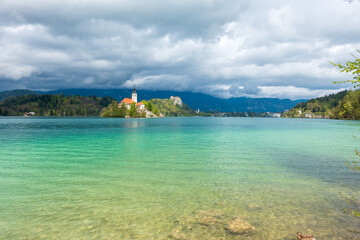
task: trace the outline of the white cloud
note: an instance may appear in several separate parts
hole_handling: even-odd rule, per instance
[[[321,89],[313,90],[306,88],[300,88],[292,86],[259,86],[260,91],[258,95],[269,98],[288,98],[293,100],[302,98],[304,99],[316,97],[320,97],[326,95],[336,93],[345,90],[345,88],[337,89]]]
[[[180,90],[201,92],[223,97],[234,97],[241,96],[305,98],[317,96],[325,92],[336,91],[338,87],[331,82],[350,78],[330,65],[328,61],[343,62],[351,58],[351,53],[360,48],[360,23],[360,3],[347,4],[342,1],[330,1],[320,0],[307,5],[302,1],[271,0],[260,3],[252,1],[209,0],[205,1],[176,1],[162,0],[149,2],[144,0],[98,1],[67,0],[43,1],[32,2],[19,0],[3,0],[0,4],[0,85],[1,89],[10,89],[19,86],[37,89],[69,88],[86,86],[103,88],[130,87],[135,83],[139,88],[145,89]]]
[[[0,63],[0,76],[1,76],[12,79],[16,81],[19,81],[21,78],[28,77],[34,72],[37,70],[35,68],[31,66],[22,65],[16,64],[18,65],[4,63]]]

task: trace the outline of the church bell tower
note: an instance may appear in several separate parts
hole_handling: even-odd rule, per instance
[[[132,100],[137,103],[137,95],[135,85],[134,86],[132,94]]]

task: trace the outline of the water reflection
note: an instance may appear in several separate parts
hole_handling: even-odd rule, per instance
[[[127,119],[123,122],[122,123],[123,127],[128,128],[137,128],[144,127],[145,125],[145,124],[144,120],[130,119],[132,120]]]

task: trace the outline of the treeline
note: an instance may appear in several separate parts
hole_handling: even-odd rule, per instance
[[[108,106],[114,99],[107,97],[100,98],[95,96],[86,97],[82,96],[64,96],[63,94],[53,95],[44,94],[42,95],[27,95],[15,97],[9,97],[1,101],[0,102],[0,116],[20,116],[24,114],[24,112],[35,112],[35,116],[99,116],[103,108]]]
[[[357,91],[348,91],[348,92],[335,108],[333,109],[332,114],[330,117],[336,119],[360,120],[360,90],[355,90]]]
[[[117,101],[110,97],[106,97],[100,98],[96,96],[84,97],[86,96],[75,96],[73,95],[65,96],[61,94],[56,95],[44,94],[36,95],[26,95],[6,98],[0,101],[0,116],[21,116],[28,112],[34,112],[36,116],[91,116],[114,117],[124,117],[128,116],[134,118],[139,117],[141,118],[146,117],[146,112],[137,108],[135,104],[131,104],[129,110],[124,103],[119,108]],[[177,104],[174,105],[174,101],[169,99],[152,99],[149,101],[141,101],[145,104],[145,108],[157,116],[167,116],[171,117],[180,116],[195,116],[197,113],[185,104],[181,106]]]
[[[334,94],[309,100],[310,101],[300,103],[298,104],[288,112],[283,114],[283,117],[287,117],[298,118],[298,117],[305,118],[309,117],[314,118],[346,119],[353,120],[360,120],[360,90],[356,90],[354,91],[344,91]]]
[[[174,100],[168,99],[151,99],[150,101],[153,107],[163,114],[163,115],[168,117],[187,116],[195,116],[196,112],[187,105],[183,103],[182,106],[178,105],[179,104],[174,104]],[[155,114],[154,109],[152,112]]]

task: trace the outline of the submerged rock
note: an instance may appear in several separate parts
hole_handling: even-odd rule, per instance
[[[297,232],[297,239],[300,240],[316,240],[313,235],[302,234],[301,232]]]
[[[197,223],[208,226],[213,226],[217,224],[221,223],[220,219],[223,215],[224,217],[224,212],[219,210],[213,209],[211,210],[203,210],[197,211],[195,216],[196,220]]]
[[[216,209],[211,209],[209,210],[202,210],[196,211],[196,215],[199,216],[197,215],[211,216],[216,218],[220,218],[224,216],[225,215],[224,211]]]
[[[228,223],[228,224],[225,229],[230,233],[233,234],[245,234],[253,232],[255,229],[256,228],[244,220],[240,218],[235,218],[235,219]]]
[[[221,222],[220,221],[220,220],[214,217],[210,216],[201,216],[196,218],[197,223],[208,226],[213,226]]]
[[[177,240],[185,240],[186,238],[185,234],[180,230],[182,229],[173,229],[170,234],[169,237],[169,238]]]
[[[254,211],[258,210],[261,210],[262,208],[263,207],[255,203],[250,203],[252,204],[248,204],[247,207],[251,210],[256,210]]]

